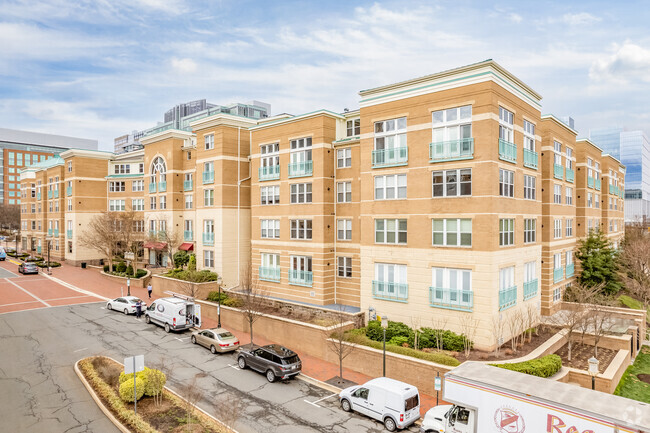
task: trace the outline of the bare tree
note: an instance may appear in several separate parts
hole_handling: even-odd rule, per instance
[[[472,347],[475,336],[479,323],[478,319],[473,318],[471,314],[465,314],[460,317],[461,336],[463,342],[463,346],[464,352],[466,357],[469,357]]]
[[[590,306],[590,309],[587,316],[587,320],[590,324],[590,330],[594,338],[594,356],[598,357],[598,345],[603,336],[609,333],[613,327],[615,323],[612,319],[609,309],[607,308],[611,302],[609,298],[599,295],[596,303]]]
[[[590,287],[582,284],[576,283],[569,288],[565,293],[565,300],[572,303],[568,309],[561,310],[552,316],[552,321],[557,325],[563,327],[565,331],[564,340],[566,341],[568,354],[567,357],[570,362],[572,359],[572,345],[574,338],[574,333],[584,326],[584,321],[587,320],[587,304],[592,301],[602,288],[602,286],[598,285]]]
[[[253,279],[250,266],[244,266],[241,272],[240,285],[237,291],[237,296],[241,301],[242,305],[240,308],[249,327],[251,344],[253,344],[253,328],[254,324],[262,315],[266,311],[268,306],[268,302],[265,295],[259,288],[258,281]]]
[[[619,262],[621,266],[621,273],[627,290],[642,302],[646,311],[650,305],[650,237],[640,224],[637,224],[626,227],[626,235],[622,250],[619,256]]]
[[[444,333],[446,329],[447,323],[447,318],[440,316],[436,316],[432,318],[433,330],[437,350],[442,352],[443,348],[443,339]]]
[[[538,335],[538,331],[540,319],[541,314],[539,308],[535,303],[529,302],[526,307],[524,314],[525,322],[526,323],[525,327],[527,332],[528,338],[528,342],[532,342],[532,335],[534,331],[536,335]]]
[[[327,344],[327,348],[336,355],[339,363],[339,375],[337,379],[337,384],[345,384],[343,376],[343,361],[348,356],[356,349],[357,345],[353,338],[347,338],[345,327],[350,321],[348,316],[344,312],[342,306],[339,306],[334,315],[335,324],[323,331]]]
[[[511,310],[507,315],[506,323],[510,334],[511,349],[512,347],[513,352],[517,352],[519,338],[522,333],[523,314],[519,308],[515,310]]]
[[[500,348],[503,343],[503,335],[505,324],[502,318],[501,313],[498,313],[492,317],[491,322],[491,329],[495,342],[495,356],[499,357],[500,353]]]
[[[234,429],[235,422],[239,419],[241,414],[247,406],[240,396],[231,396],[224,393],[220,399],[215,402],[215,414],[219,421],[230,429]]]
[[[179,293],[183,294],[192,298],[198,298],[199,292],[198,285],[191,281],[182,280],[178,279],[176,282],[176,286],[178,289]]]
[[[181,395],[184,399],[183,404],[186,415],[187,423],[187,432],[191,431],[190,424],[195,424],[193,419],[196,408],[196,405],[202,398],[205,392],[197,385],[198,375],[195,375],[190,382],[181,386]]]
[[[155,406],[161,406],[164,394],[163,390],[166,383],[166,376],[171,373],[171,364],[168,363],[168,358],[164,357],[160,357],[158,362],[152,364],[152,368],[159,372],[150,372],[147,378],[147,382],[151,387],[153,392],[152,396]]]
[[[411,327],[414,331],[414,341],[413,346],[417,351],[418,347],[419,341],[419,336],[421,328],[421,321],[420,317],[417,317],[411,316]]]
[[[118,243],[121,239],[120,228],[121,224],[117,212],[104,212],[100,214],[93,216],[87,226],[81,234],[79,241],[80,245],[96,251],[103,255],[109,261],[109,269],[112,269],[113,258],[118,249]]]
[[[21,213],[19,205],[0,205],[0,229],[12,230],[16,230],[20,229],[20,225]]]
[[[162,230],[158,232],[156,238],[150,240],[154,241],[157,240],[166,244],[165,250],[168,254],[169,259],[167,263],[171,263],[171,267],[174,267],[173,259],[173,255],[176,249],[179,247],[183,240],[180,230],[177,230],[172,227],[171,230]]]

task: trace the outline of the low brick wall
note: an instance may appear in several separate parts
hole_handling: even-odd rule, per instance
[[[630,350],[619,350],[617,354],[603,374],[597,375],[595,382],[595,388],[596,390],[612,394],[615,390],[629,364],[630,354]],[[587,370],[568,368],[568,383],[576,383],[585,388],[591,389],[592,385],[591,383],[592,379]]]
[[[170,296],[166,293],[170,292],[188,295],[188,285],[191,285],[195,287],[195,299],[206,299],[210,291],[218,291],[218,286],[217,282],[193,283],[180,280],[156,274],[152,274],[151,281],[153,292],[158,296],[163,297]]]
[[[147,285],[147,281],[149,281],[151,273],[148,270],[146,276],[136,279],[131,277],[130,281],[131,287],[145,288]],[[99,272],[105,277],[112,280],[117,281],[122,284],[126,290],[127,285],[127,278],[106,273],[103,270]]]

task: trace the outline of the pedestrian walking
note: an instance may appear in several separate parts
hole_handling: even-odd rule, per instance
[[[142,301],[138,299],[138,300],[136,303],[136,318],[139,319],[140,319],[142,312]]]
[[[149,299],[151,299],[152,290],[152,286],[150,282],[147,287],[147,288]]]

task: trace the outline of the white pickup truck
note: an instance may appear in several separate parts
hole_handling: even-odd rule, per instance
[[[473,362],[467,362],[445,374],[443,400],[454,404],[437,406],[427,411],[420,429],[422,433],[650,433],[650,405],[632,400],[555,381]]]

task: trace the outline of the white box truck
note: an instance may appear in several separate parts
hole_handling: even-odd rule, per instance
[[[166,332],[175,331],[179,331],[192,328],[201,328],[201,315],[200,304],[193,302],[192,298],[184,297],[174,294],[174,296],[165,298],[159,298],[151,303],[144,312],[146,323],[153,323],[163,327]]]
[[[443,400],[454,404],[434,407],[427,412],[420,428],[420,433],[639,433],[650,433],[650,405],[640,402],[551,380],[511,371],[475,362],[467,362],[445,374]]]

